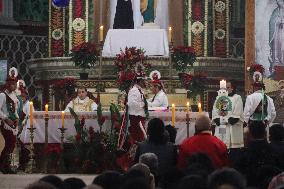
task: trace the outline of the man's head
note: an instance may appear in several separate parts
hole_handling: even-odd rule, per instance
[[[16,80],[12,78],[8,78],[6,81],[6,89],[10,92],[15,91],[17,86],[17,81]]]
[[[195,123],[195,133],[199,133],[203,131],[210,131],[211,120],[210,120],[208,116],[203,113],[202,113],[198,115]]]
[[[161,89],[162,91],[162,86],[160,82],[159,83],[154,81],[152,81],[152,83],[151,90],[153,94],[157,94]]]
[[[136,79],[137,86],[138,85],[142,88],[146,88],[147,84],[146,80],[142,78],[140,78]]]
[[[158,169],[158,158],[156,154],[152,153],[145,153],[139,156],[139,163],[140,163],[144,164],[148,166],[151,172],[152,173],[156,173]]]
[[[237,93],[236,92],[236,85],[232,82],[230,81],[226,83],[226,85],[228,92],[229,95]]]
[[[284,1],[282,0],[276,0],[277,5],[281,8],[283,8],[284,6]]]
[[[77,94],[80,99],[80,100],[84,100],[87,96],[87,88],[83,87],[79,87],[77,91]]]
[[[272,125],[269,129],[269,140],[272,142],[279,142],[284,141],[284,129],[283,125],[279,124],[276,124]]]
[[[21,95],[23,102],[26,102],[27,101],[29,97],[28,96],[28,92],[25,90],[21,90]]]

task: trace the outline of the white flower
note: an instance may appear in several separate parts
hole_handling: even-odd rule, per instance
[[[85,29],[85,21],[81,18],[77,18],[73,20],[72,25],[73,29],[76,31],[81,31]]]
[[[160,79],[161,77],[161,73],[157,70],[155,70],[151,72],[149,76],[151,80],[155,80],[154,76],[155,77],[158,77],[155,79]]]
[[[215,36],[216,38],[221,40],[225,38],[226,32],[222,29],[217,29],[215,32]]]
[[[52,31],[52,37],[54,40],[58,40],[62,39],[63,35],[63,33],[61,29],[56,29]]]
[[[204,29],[204,25],[199,21],[197,21],[193,23],[192,26],[192,31],[195,35],[200,34]]]
[[[216,11],[221,13],[222,12],[225,10],[226,6],[226,4],[222,1],[217,1],[215,4],[215,9]]]

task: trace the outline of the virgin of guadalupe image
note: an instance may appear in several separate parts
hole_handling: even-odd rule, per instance
[[[269,25],[269,35],[270,55],[270,59],[269,57],[270,65],[270,72],[274,72],[274,66],[284,66],[284,0],[275,0],[276,4],[277,2],[277,7],[273,12],[270,18]]]

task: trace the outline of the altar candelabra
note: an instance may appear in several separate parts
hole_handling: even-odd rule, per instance
[[[186,113],[186,119],[187,133],[187,139],[189,136],[189,130],[190,122],[190,118],[189,113]]]
[[[49,118],[48,114],[45,114],[44,118],[45,122],[45,142],[44,149],[46,150],[48,147],[48,122]],[[47,163],[47,159],[45,158],[44,166],[45,172],[47,172],[48,164]]]
[[[26,128],[30,131],[30,156],[29,164],[27,172],[29,173],[33,173],[35,169],[35,162],[34,155],[35,157],[34,148],[34,132],[36,128],[35,129],[31,123],[30,128]]]
[[[58,128],[61,132],[61,138],[60,136],[61,142],[61,149],[63,152],[64,147],[64,144],[65,132],[67,129],[63,127],[59,128]]]
[[[103,60],[102,53],[103,49],[104,41],[100,41],[99,44],[100,55],[99,60],[99,81],[97,87],[97,91],[99,92],[103,92],[104,90],[103,84],[102,81],[102,58]]]

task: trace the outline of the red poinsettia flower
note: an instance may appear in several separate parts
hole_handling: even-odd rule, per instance
[[[85,118],[84,115],[80,121],[80,126],[83,127],[85,126]]]
[[[81,141],[81,137],[80,133],[77,133],[75,137],[75,138],[77,142]]]

